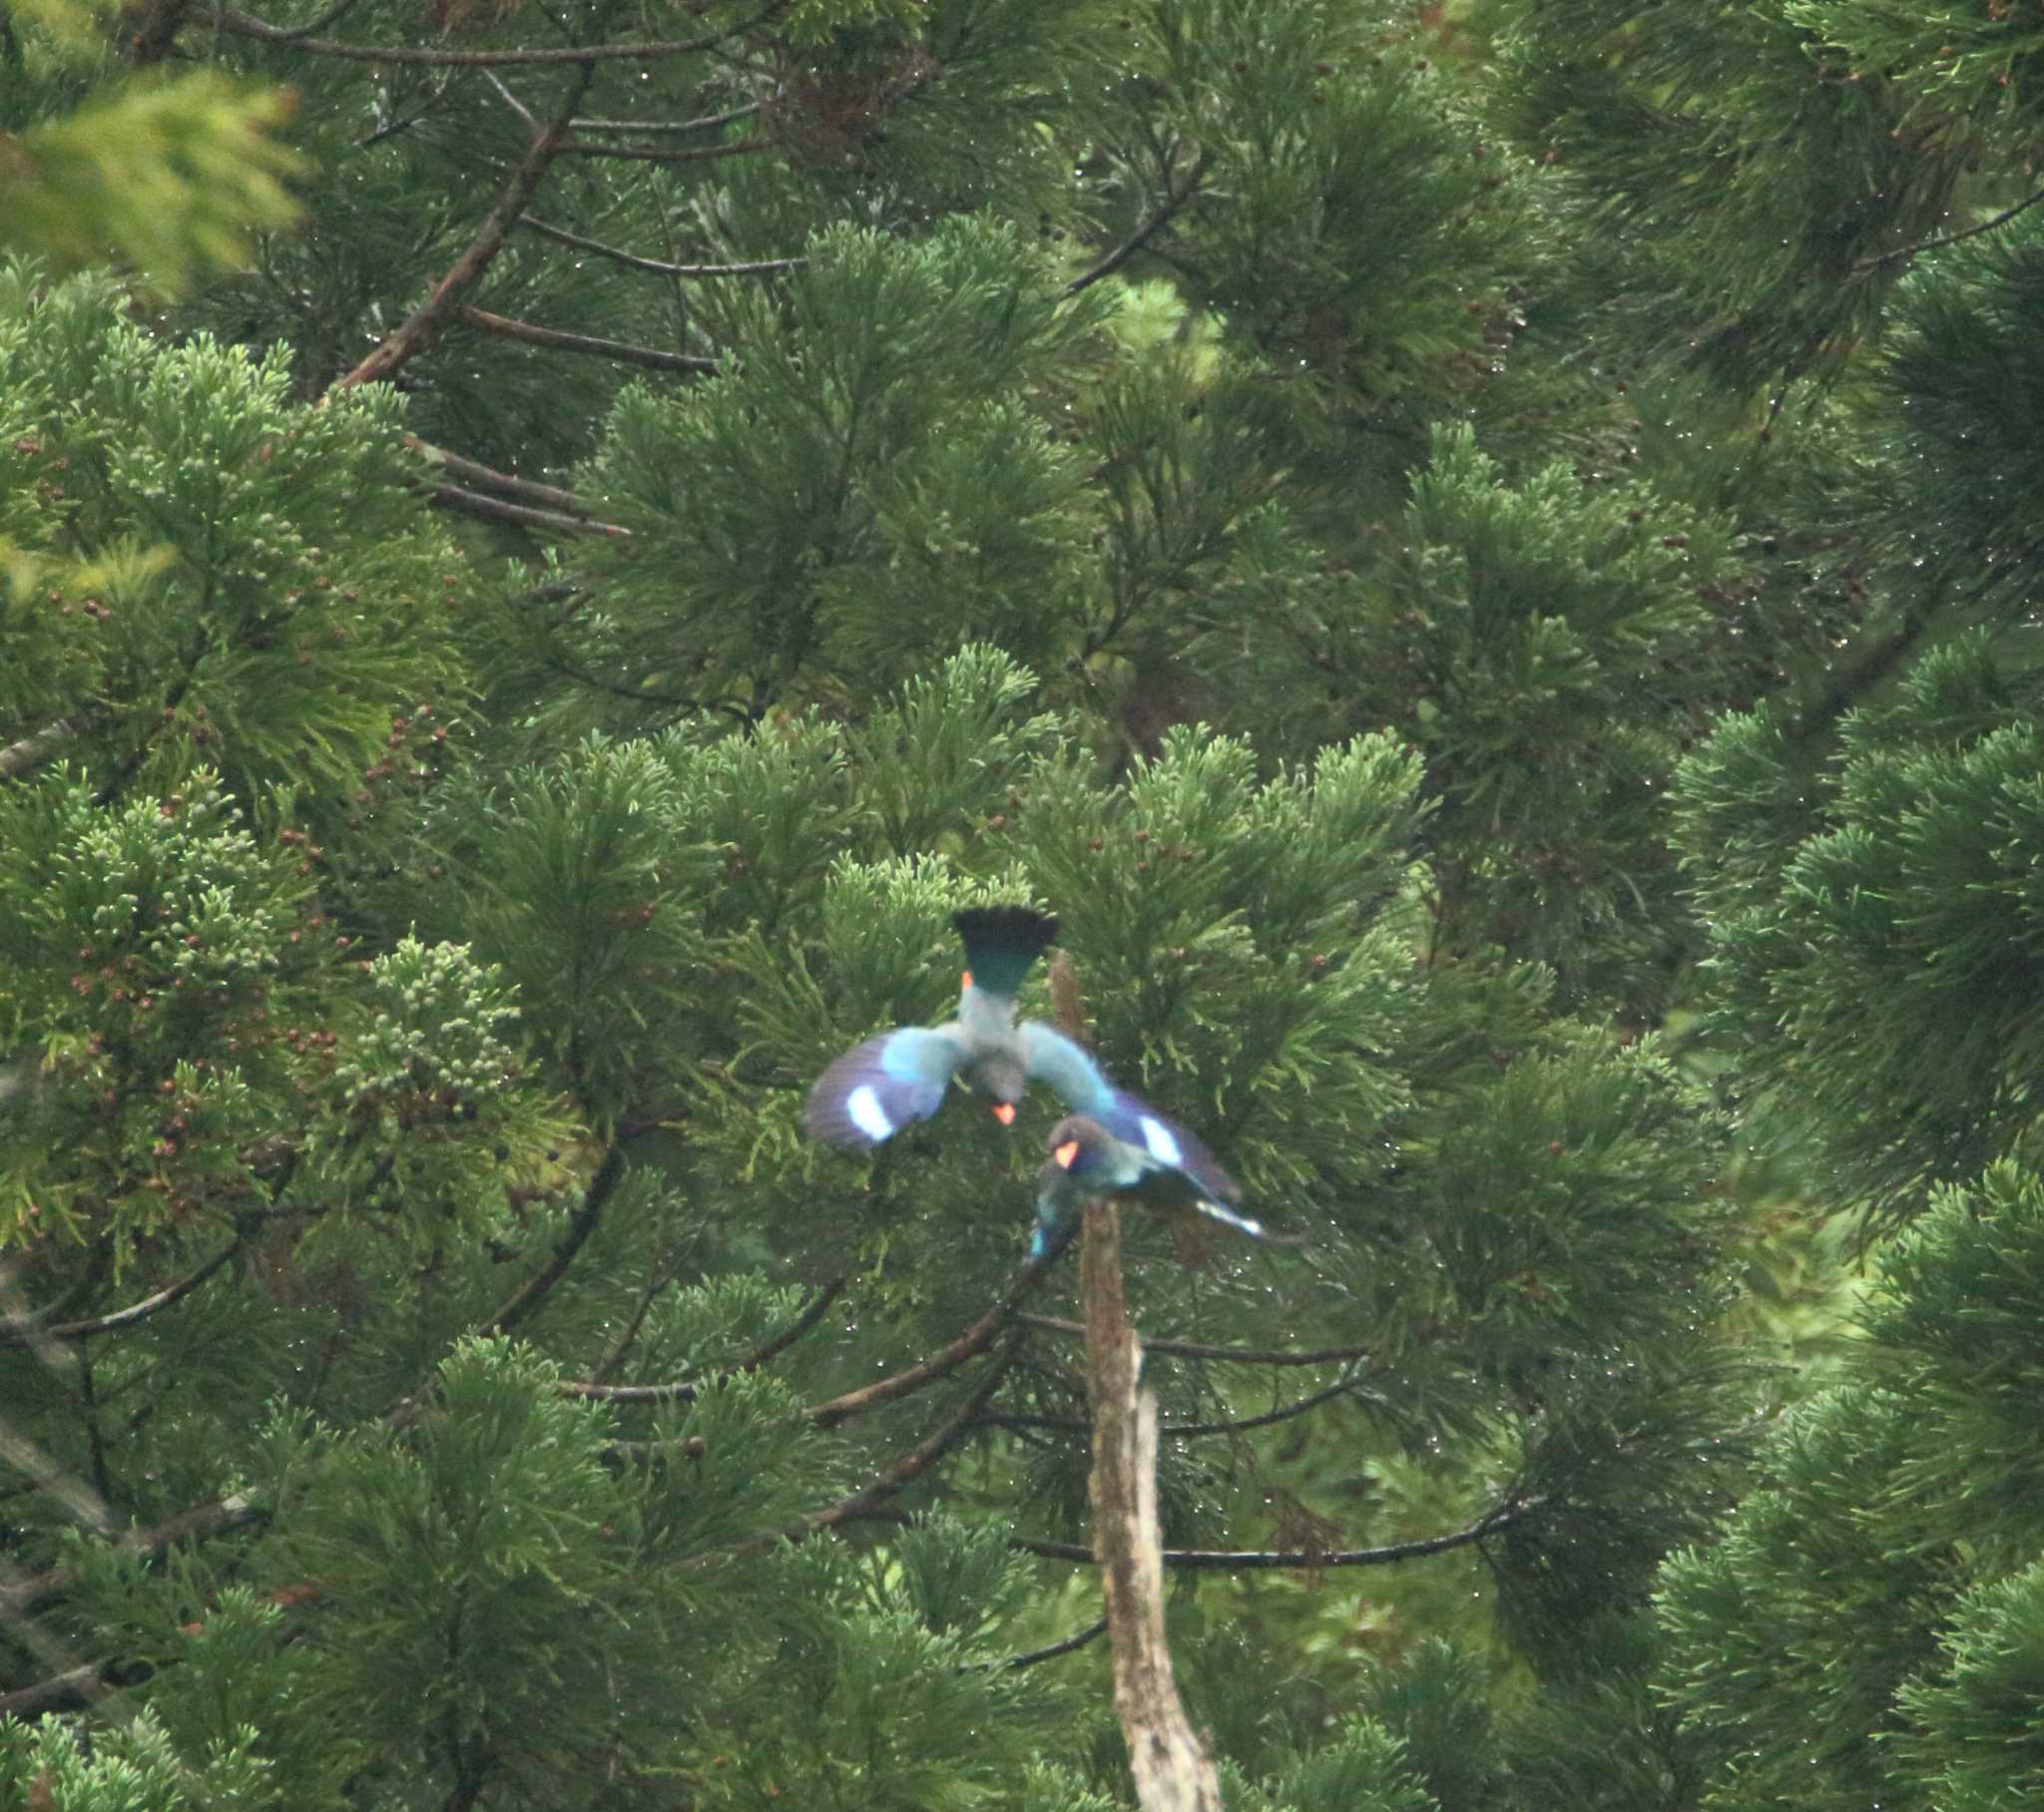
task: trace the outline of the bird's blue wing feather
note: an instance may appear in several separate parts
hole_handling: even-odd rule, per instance
[[[906,1125],[932,1117],[941,1106],[947,1086],[967,1054],[961,1043],[942,1031],[909,1028],[876,1035],[834,1061],[813,1084],[804,1109],[804,1127],[811,1135],[827,1143],[857,1149],[874,1147]]]
[[[1030,1079],[1043,1082],[1063,1101],[1070,1112],[1099,1118],[1098,1110],[1111,1105],[1116,1093],[1104,1073],[1083,1048],[1042,1021],[1029,1021],[1018,1027]]]
[[[1028,1022],[1019,1028],[1031,1078],[1045,1083],[1073,1113],[1088,1115],[1116,1137],[1148,1154],[1161,1165],[1182,1170],[1206,1194],[1233,1201],[1241,1189],[1195,1135],[1132,1095],[1117,1089],[1083,1048],[1042,1022]]]
[[[1182,1171],[1204,1195],[1231,1201],[1240,1195],[1240,1187],[1197,1136],[1132,1095],[1110,1088],[1110,1101],[1093,1111],[1096,1119],[1118,1138],[1144,1151],[1161,1166]]]

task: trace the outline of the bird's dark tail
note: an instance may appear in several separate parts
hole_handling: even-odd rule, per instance
[[[964,945],[967,970],[976,986],[992,995],[1010,999],[1017,994],[1029,970],[1057,938],[1058,919],[1028,906],[969,907],[954,914],[952,921]]]

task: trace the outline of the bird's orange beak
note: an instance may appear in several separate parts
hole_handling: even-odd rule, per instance
[[[1013,1104],[1005,1103],[997,1103],[992,1107],[992,1112],[997,1121],[1004,1127],[1011,1126],[1016,1117],[1017,1110]]]
[[[1073,1138],[1066,1140],[1055,1147],[1053,1151],[1054,1160],[1062,1168],[1069,1169],[1074,1161],[1079,1150],[1079,1139]]]

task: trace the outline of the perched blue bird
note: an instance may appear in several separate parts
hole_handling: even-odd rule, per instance
[[[1228,1198],[1235,1186],[1193,1136],[1114,1085],[1084,1049],[1046,1023],[1015,1021],[1015,1001],[1025,977],[1056,938],[1058,921],[1032,907],[1000,906],[961,910],[952,919],[965,947],[966,965],[957,1018],[935,1029],[905,1028],[874,1036],[833,1062],[815,1082],[807,1099],[803,1123],[813,1137],[842,1147],[868,1150],[907,1125],[935,1115],[952,1080],[991,1098],[995,1118],[1009,1126],[1030,1081],[1042,1082],[1074,1113],[1087,1116],[1106,1132],[1182,1168],[1200,1188]]]
[[[1028,1256],[1044,1257],[1060,1232],[1074,1224],[1085,1201],[1111,1197],[1169,1210],[1190,1210],[1256,1238],[1277,1238],[1260,1222],[1224,1205],[1239,1195],[1239,1187],[1192,1136],[1149,1116],[1139,1123],[1143,1143],[1130,1142],[1087,1115],[1077,1113],[1062,1120],[1049,1135],[1050,1160],[1038,1173],[1037,1220]]]

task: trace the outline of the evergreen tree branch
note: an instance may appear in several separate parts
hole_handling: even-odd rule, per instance
[[[1224,1362],[1278,1366],[1304,1366],[1348,1361],[1369,1357],[1370,1347],[1348,1346],[1304,1350],[1261,1349],[1159,1339],[1144,1341],[1146,1353]],[[1027,1325],[1069,1336],[1084,1337],[1085,1329],[1080,1322],[1025,1313],[1017,1318]]]
[[[686,264],[645,257],[550,225],[528,213],[520,216],[520,223],[545,238],[599,255],[626,267],[669,277],[686,278],[759,275],[807,268],[808,258],[799,256],[751,262]]]
[[[287,45],[309,54],[365,63],[443,67],[489,68],[516,65],[586,65],[600,61],[652,61],[709,51],[767,22],[784,8],[785,0],[776,0],[740,24],[696,39],[558,47],[529,47],[471,51],[437,51],[413,47],[382,47],[303,37],[232,8],[221,8],[213,16],[217,30],[262,42]]]
[[[530,144],[476,236],[419,307],[370,354],[333,384],[336,390],[388,378],[434,337],[443,318],[455,305],[459,294],[478,279],[502,247],[514,224],[540,188],[566,136],[568,122],[594,79],[594,64],[586,61],[579,66],[566,101],[549,126]]]
[[[1144,247],[1195,198],[1211,161],[1209,153],[1203,150],[1196,159],[1183,188],[1174,193],[1167,181],[1166,199],[1138,230],[1093,266],[1066,284],[1066,294],[1076,294],[1112,273]]]
[[[1265,1551],[1164,1550],[1163,1565],[1191,1570],[1259,1570],[1391,1565],[1477,1544],[1524,1520],[1545,1502],[1541,1498],[1509,1499],[1463,1530],[1451,1534],[1374,1548],[1323,1552],[1310,1550]],[[1043,1558],[1096,1566],[1095,1552],[1080,1545],[1011,1537],[1009,1547]]]
[[[816,1324],[848,1283],[848,1273],[841,1273],[822,1286],[788,1326],[774,1335],[739,1364],[714,1373],[709,1380],[683,1380],[657,1385],[611,1385],[593,1381],[561,1381],[554,1387],[560,1394],[584,1400],[642,1404],[693,1402],[704,1386],[759,1370],[800,1340]]]
[[[1960,242],[1998,229],[2044,200],[2044,190],[2039,190],[1985,222],[1961,230],[1920,240],[1884,252],[1854,259],[1854,272],[1869,271],[1887,263]]]
[[[567,332],[493,313],[467,304],[457,304],[452,312],[465,323],[490,333],[537,346],[611,358],[657,370],[705,373],[718,371],[721,361],[715,358],[672,353],[627,342]]]
[[[626,1164],[621,1145],[612,1144],[586,1187],[583,1200],[551,1259],[474,1331],[487,1336],[508,1333],[539,1307],[567,1270],[595,1227],[605,1207],[625,1174]]]
[[[12,779],[40,765],[81,732],[76,718],[61,718],[0,749],[0,779]]]

